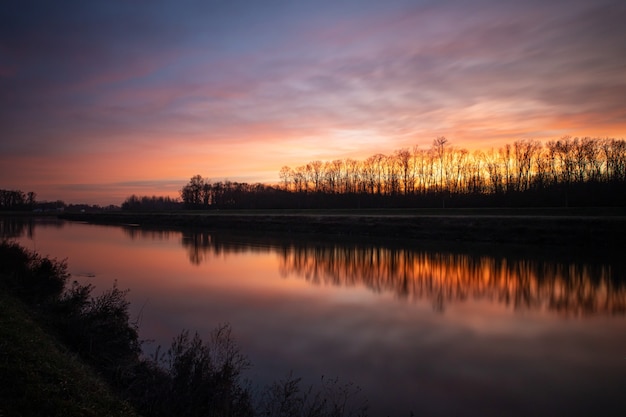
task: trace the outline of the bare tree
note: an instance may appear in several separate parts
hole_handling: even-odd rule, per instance
[[[433,142],[433,152],[437,157],[439,162],[438,164],[439,172],[438,176],[439,184],[439,191],[443,191],[444,177],[444,159],[446,151],[446,147],[445,146],[448,141],[445,137],[441,136],[436,138]]]
[[[202,202],[202,193],[204,188],[205,180],[199,174],[192,177],[187,185],[182,188],[181,193],[181,197],[183,201],[187,206],[194,207],[199,207]]]
[[[402,180],[402,190],[405,195],[413,192],[414,184],[414,177],[413,172],[411,169],[410,160],[411,162],[411,154],[408,149],[405,148],[395,151],[395,156],[396,162],[400,168]]]
[[[284,189],[286,190],[290,190],[293,179],[294,172],[293,171],[289,166],[283,166],[280,171],[279,173],[279,177],[281,180],[283,184]]]
[[[519,140],[514,143],[514,150],[515,164],[517,172],[516,189],[519,191],[523,191],[529,189],[531,181],[532,168],[533,162],[541,148],[540,142],[533,140]]]

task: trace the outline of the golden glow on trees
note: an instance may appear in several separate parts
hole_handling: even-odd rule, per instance
[[[452,146],[446,138],[438,136],[428,150],[417,147],[399,149],[388,155],[377,153],[363,160],[341,159],[327,161],[315,160],[294,168],[284,165],[279,172],[280,182],[278,186],[232,182],[228,181],[214,183],[196,174],[181,191],[182,201],[187,208],[335,208],[496,206],[597,205],[620,206],[626,204],[626,141],[622,139],[578,138],[566,137],[543,144],[536,140],[519,140],[496,149],[470,151]]]
[[[386,195],[406,195],[442,192],[457,194],[496,194],[506,192],[520,192],[562,184],[593,182],[622,182],[626,180],[626,140],[565,137],[559,140],[542,143],[536,140],[520,140],[498,149],[470,151],[452,146],[445,137],[437,137],[430,149],[401,149],[394,151],[391,155],[375,154],[361,161],[353,160],[313,161],[305,165],[295,167],[283,166],[279,172],[282,188],[290,192],[359,193]]]

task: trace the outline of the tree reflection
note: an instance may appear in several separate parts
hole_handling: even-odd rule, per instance
[[[281,273],[286,276],[291,274],[302,277],[315,284],[328,284],[344,286],[364,285],[377,292],[391,292],[402,298],[412,300],[427,299],[432,301],[435,309],[442,311],[447,303],[469,299],[487,299],[511,306],[515,309],[546,309],[569,315],[585,315],[597,313],[622,314],[626,311],[626,286],[618,278],[623,277],[613,265],[555,261],[540,259],[516,258],[458,253],[436,252],[397,248],[353,246],[327,246],[309,247],[305,245],[281,248]]]
[[[44,225],[47,227],[63,228],[64,223],[54,218],[43,218],[21,217],[0,217],[0,239],[11,239],[18,238],[25,236],[29,239],[33,239],[35,236],[35,225],[40,226]]]
[[[210,232],[204,231],[196,231],[192,232],[182,232],[181,245],[186,248],[190,262],[195,265],[199,265],[210,256],[216,256],[227,253],[240,253],[253,251],[256,252],[268,252],[271,250],[268,242],[250,240],[243,238],[239,239]]]
[[[132,240],[139,239],[146,239],[155,241],[159,241],[168,240],[174,235],[178,235],[181,233],[179,231],[169,230],[144,229],[139,227],[135,225],[126,225],[123,229],[124,233]]]
[[[471,299],[488,300],[506,305],[516,310],[546,310],[570,316],[601,314],[626,314],[626,269],[623,262],[607,261],[556,259],[527,255],[458,252],[447,250],[430,250],[357,243],[313,243],[253,238],[236,239],[219,234],[202,232],[183,234],[182,244],[187,249],[190,261],[200,265],[210,254],[233,253],[253,250],[274,251],[279,255],[281,277],[293,276],[300,277],[315,285],[330,285],[352,287],[363,286],[377,293],[391,293],[402,299],[410,301],[427,299],[431,301],[435,310],[443,311],[448,304]]]

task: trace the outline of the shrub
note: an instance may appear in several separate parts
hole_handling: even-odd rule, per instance
[[[159,412],[152,415],[223,416],[253,416],[249,392],[243,385],[240,374],[250,366],[248,359],[242,354],[233,340],[230,325],[221,325],[213,331],[208,343],[203,342],[196,332],[192,338],[186,329],[175,338],[167,352],[160,356],[158,350],[152,362],[159,366],[169,378],[166,392],[160,398],[157,408]]]
[[[360,388],[351,383],[341,384],[337,378],[326,379],[322,376],[319,387],[310,386],[303,390],[300,378],[294,378],[290,373],[286,378],[272,383],[262,394],[257,406],[258,416],[275,417],[359,417],[367,415],[367,403],[359,399]]]
[[[74,281],[71,288],[67,290],[56,306],[56,316],[59,321],[56,326],[65,342],[83,358],[105,374],[117,386],[138,360],[140,351],[140,345],[137,324],[131,322],[128,311],[129,303],[126,299],[127,290],[120,290],[116,285],[99,296],[95,297],[90,296],[94,286],[88,285],[81,285]]]
[[[2,241],[0,245],[0,273],[3,277],[5,285],[12,291],[28,303],[33,304],[56,301],[62,293],[69,275],[67,271],[67,265],[65,261],[58,261],[54,259],[44,258],[23,248],[14,242]]]

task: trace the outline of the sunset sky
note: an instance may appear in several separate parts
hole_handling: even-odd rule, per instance
[[[67,203],[120,204],[131,194],[178,196],[178,190],[196,173],[217,182],[223,180],[276,183],[282,165],[297,166],[313,160],[356,159],[418,145],[428,149],[436,136],[445,136],[452,145],[469,149],[498,147],[522,138],[557,139],[565,135],[624,138],[626,134],[626,2],[594,0],[514,1],[327,0],[69,1],[4,0],[0,9],[0,188],[36,192],[39,200],[63,200]]]

